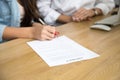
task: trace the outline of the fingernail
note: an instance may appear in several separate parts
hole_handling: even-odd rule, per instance
[[[59,32],[55,31],[54,36],[55,37],[59,35]]]

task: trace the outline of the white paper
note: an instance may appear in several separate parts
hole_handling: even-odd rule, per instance
[[[59,37],[54,39],[50,41],[40,41],[36,40],[28,42],[27,42],[30,47],[46,62],[49,66],[55,66],[59,65],[66,64],[73,62],[84,60],[90,59],[93,58],[100,56],[99,55],[95,53],[92,51],[91,51],[75,42],[67,37],[65,36],[61,36]]]

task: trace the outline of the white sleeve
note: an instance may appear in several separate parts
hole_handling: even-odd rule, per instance
[[[41,17],[42,16],[44,20],[47,24],[51,24],[51,25],[55,23],[58,18],[61,14],[54,10],[55,9],[50,8],[51,4],[51,0],[38,0],[38,4],[37,5],[39,9],[40,13]]]
[[[100,8],[102,11],[104,15],[106,15],[115,7],[115,3],[114,0],[96,0],[96,5],[95,6],[96,8]]]

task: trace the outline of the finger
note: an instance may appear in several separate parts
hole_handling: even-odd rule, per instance
[[[86,20],[89,16],[88,15],[88,11],[86,11],[80,15],[79,15],[76,17],[80,18],[80,20]]]
[[[56,31],[54,34],[54,37],[58,37],[60,34],[60,33]]]
[[[44,40],[51,40],[54,39],[48,36],[45,36]]]
[[[80,9],[76,11],[73,15],[74,16],[78,14],[79,14],[79,13],[84,11],[84,8],[80,8]]]
[[[51,33],[55,33],[56,30],[55,27],[47,26],[43,27],[49,32]]]
[[[88,16],[83,13],[82,14],[76,15],[74,18],[75,21],[80,21],[82,18],[82,20],[86,18]]]
[[[80,18],[78,18],[72,17],[73,21],[76,22],[80,22]]]
[[[85,17],[89,14],[88,13],[87,11],[85,11],[81,12],[78,16],[77,14],[77,17]]]
[[[79,22],[85,20],[87,18],[84,16],[80,16],[76,18],[74,18],[74,22],[75,21]]]
[[[39,40],[43,41],[46,40],[50,40],[54,38],[51,38],[45,35],[42,35],[41,39],[40,37]]]
[[[82,19],[78,18],[77,17],[76,22],[80,22],[81,20]]]
[[[44,30],[43,34],[48,37],[50,38],[54,38],[54,33],[47,30]]]
[[[85,9],[83,9],[75,13],[76,14],[72,16],[77,17],[86,13],[88,11]]]

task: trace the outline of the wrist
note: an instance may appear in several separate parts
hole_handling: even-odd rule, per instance
[[[63,23],[67,23],[72,21],[72,17],[70,16],[64,15],[60,15],[57,21]]]
[[[94,8],[92,9],[94,12],[94,16],[102,15],[103,14],[101,9],[99,8]]]
[[[95,9],[92,9],[94,13],[94,16],[100,15],[99,14],[98,10],[94,8]]]
[[[35,28],[31,27],[27,27],[29,28],[26,28],[25,33],[26,36],[23,36],[30,39],[34,39],[34,35],[33,34],[34,30],[33,29]]]

